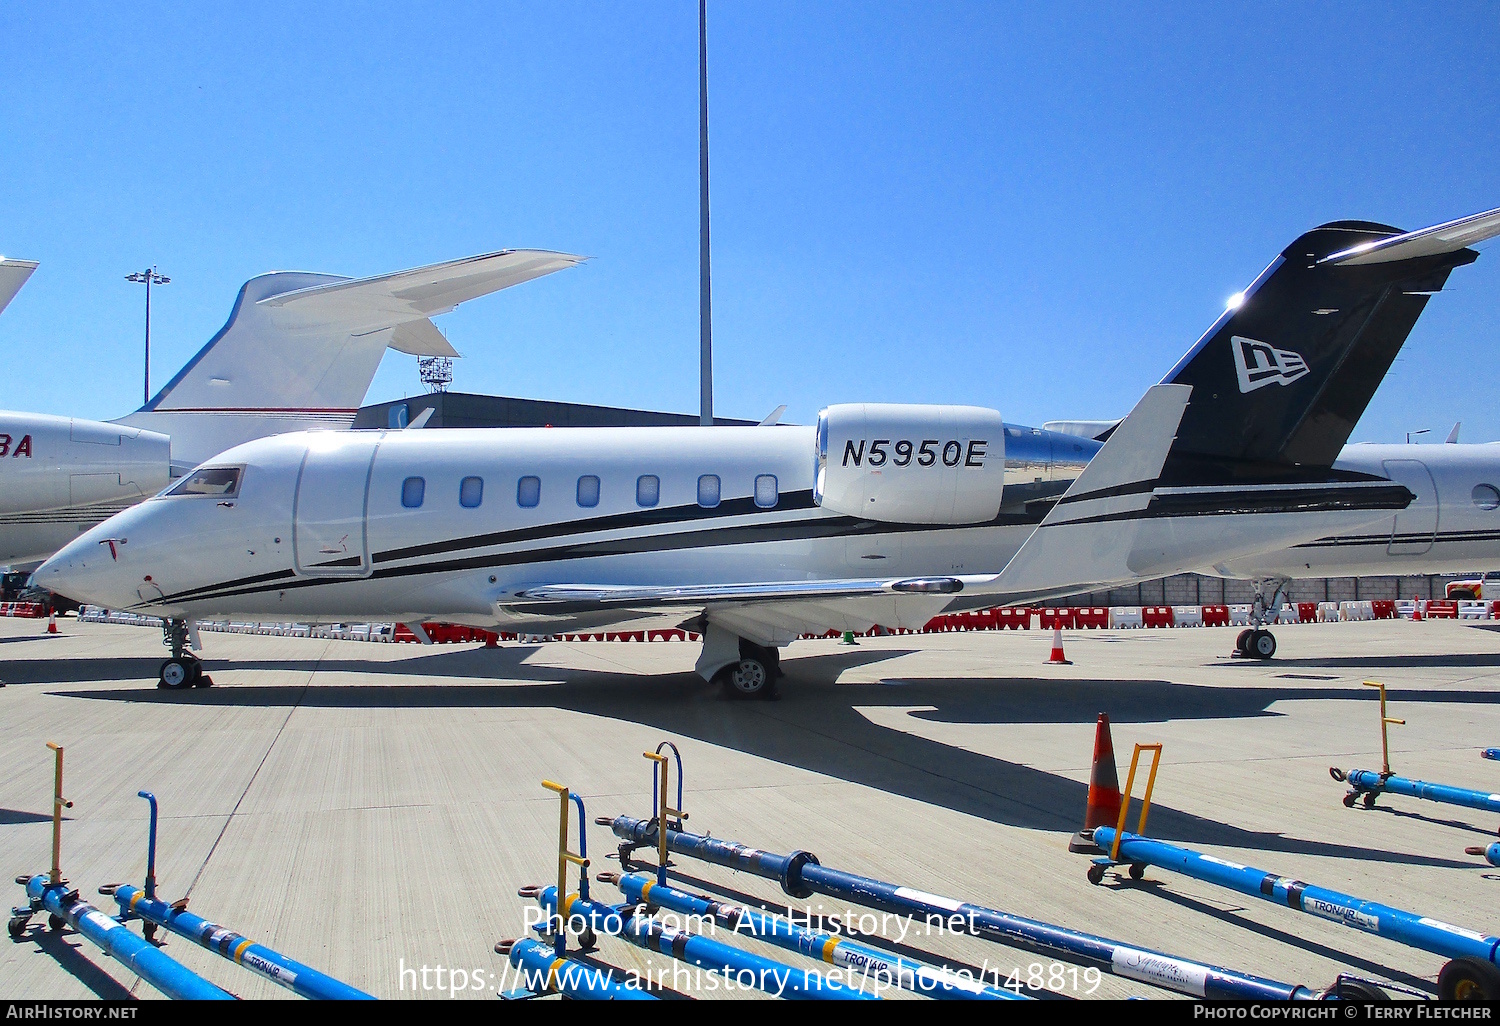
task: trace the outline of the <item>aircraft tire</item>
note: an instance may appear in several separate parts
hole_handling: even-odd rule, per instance
[[[1270,631],[1255,630],[1248,642],[1248,654],[1262,660],[1270,660],[1274,655],[1277,648],[1276,639]]]
[[[754,656],[746,656],[721,672],[726,687],[731,696],[737,698],[758,698],[768,696],[774,683],[773,671],[767,660]]]
[[[1252,629],[1246,629],[1239,633],[1235,645],[1235,649],[1241,656],[1249,656],[1249,644],[1251,636],[1254,632]]]
[[[179,658],[169,658],[163,661],[159,669],[159,687],[171,690],[181,690],[191,688],[201,674],[201,663],[190,655]]]

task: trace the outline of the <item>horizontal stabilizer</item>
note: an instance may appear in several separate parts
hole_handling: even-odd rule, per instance
[[[506,250],[358,280],[344,280],[303,288],[260,299],[258,305],[276,311],[275,323],[289,330],[303,330],[312,326],[337,326],[353,336],[446,313],[462,303],[584,262],[584,257],[539,250]]]
[[[9,303],[23,286],[38,266],[38,262],[15,259],[0,258],[0,311],[4,310]]]
[[[1451,253],[1500,235],[1500,207],[1432,227],[1364,242],[1321,258],[1318,263],[1341,265],[1363,265],[1419,258]]]

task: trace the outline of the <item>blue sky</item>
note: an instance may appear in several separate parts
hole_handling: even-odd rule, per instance
[[[1500,205],[1500,24],[1492,4],[1045,5],[996,3],[710,3],[716,401],[719,414],[758,418],[782,402],[801,423],[830,401],[963,402],[995,407],[1011,422],[1123,415],[1278,251],[1308,227],[1345,217],[1416,228]],[[43,264],[0,321],[0,407],[105,418],[140,405],[142,294],[122,276],[153,262],[174,281],[153,296],[153,384],[160,385],[220,327],[243,280],[271,269],[300,269],[364,276],[512,246],[588,253],[590,264],[470,304],[438,321],[465,358],[454,370],[458,390],[696,412],[698,391],[696,3],[653,3],[9,5],[1,6],[0,252]],[[1432,302],[1354,436],[1387,441],[1464,421],[1464,440],[1500,439],[1500,242]],[[369,394],[373,402],[420,391],[413,358],[389,353]]]

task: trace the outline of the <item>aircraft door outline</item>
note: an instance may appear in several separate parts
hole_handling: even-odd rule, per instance
[[[322,449],[315,439],[304,454],[299,470],[293,506],[293,566],[300,577],[364,578],[373,571],[368,542],[368,504],[373,465],[381,436],[373,431],[366,438],[357,433],[345,437],[337,448]]]

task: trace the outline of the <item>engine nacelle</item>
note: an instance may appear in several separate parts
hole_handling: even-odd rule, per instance
[[[846,404],[828,407],[819,414],[814,499],[819,505],[834,512],[882,522],[934,524],[973,524],[993,520],[1000,507],[1004,483],[1005,437],[1000,413],[979,407],[870,404]]]
[[[168,484],[170,473],[170,438],[158,433],[120,425],[55,416],[0,412],[0,514],[48,510],[74,506],[134,501],[153,495]]]

